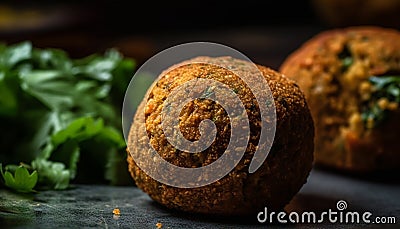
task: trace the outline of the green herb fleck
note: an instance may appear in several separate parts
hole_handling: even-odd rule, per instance
[[[387,117],[390,110],[379,108],[378,102],[380,98],[386,98],[390,102],[400,103],[400,76],[371,76],[368,81],[374,86],[374,91],[371,96],[371,99],[363,106],[362,113],[362,119],[364,123],[367,128],[373,128],[377,126],[384,121]],[[373,124],[372,126],[366,125],[370,119]]]
[[[209,86],[203,91],[201,99],[202,98],[209,98],[215,95],[214,89],[216,88],[213,86]]]
[[[353,64],[353,58],[351,57],[344,57],[346,58],[342,59],[342,70],[345,71]]]
[[[349,67],[353,64],[353,59],[352,55],[348,46],[345,46],[342,51],[338,54],[338,57],[341,61],[342,65],[341,69],[343,73],[344,72],[347,71]]]

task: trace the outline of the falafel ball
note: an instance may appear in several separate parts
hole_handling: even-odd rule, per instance
[[[399,108],[400,96],[400,35],[399,31],[377,27],[349,27],[349,28],[326,31],[316,36],[307,42],[285,60],[280,69],[282,73],[296,81],[304,92],[312,113],[316,129],[315,150],[316,164],[347,171],[358,173],[364,173],[380,171],[396,170],[400,168],[400,154],[399,147],[400,131],[400,112]]]
[[[273,97],[276,109],[276,131],[272,146],[267,158],[256,172],[248,173],[249,166],[258,145],[263,143],[258,141],[260,137],[260,110],[254,96],[247,85],[235,74],[231,71],[220,66],[231,66],[239,72],[245,70],[241,68],[249,62],[228,57],[198,57],[185,63],[174,66],[162,73],[149,91],[147,100],[142,101],[138,109],[131,127],[128,142],[128,154],[129,170],[138,187],[148,194],[152,199],[169,208],[189,212],[222,215],[246,215],[255,213],[267,207],[271,209],[282,209],[299,190],[306,181],[312,167],[314,130],[312,118],[303,94],[295,83],[281,74],[266,67],[258,65],[257,67],[267,82]],[[167,96],[176,88],[184,83],[197,78],[206,78],[215,80],[229,86],[237,95],[244,105],[248,116],[250,128],[250,137],[243,157],[233,170],[221,179],[205,186],[193,188],[181,188],[169,186],[159,182],[148,175],[137,165],[131,155],[150,153],[145,148],[143,138],[149,137],[151,143],[161,157],[172,164],[184,167],[201,167],[211,164],[224,153],[230,138],[230,120],[221,105],[210,99],[195,99],[184,106],[179,117],[179,127],[184,137],[189,140],[197,140],[200,136],[198,128],[200,122],[205,119],[213,120],[218,131],[215,141],[203,152],[192,154],[173,149],[164,136],[161,125],[161,111]],[[138,121],[138,112],[145,112],[145,124]],[[139,132],[141,128],[147,130],[147,136]],[[254,85],[261,83],[253,80]],[[154,163],[153,159],[145,163]]]

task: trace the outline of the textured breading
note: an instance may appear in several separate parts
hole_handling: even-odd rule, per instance
[[[138,167],[130,155],[128,156],[129,170],[138,187],[148,194],[156,201],[170,208],[191,212],[227,215],[241,215],[250,214],[260,210],[267,206],[270,209],[282,209],[305,183],[312,166],[313,156],[313,143],[314,131],[313,122],[303,94],[293,81],[270,69],[262,66],[258,66],[269,86],[275,102],[277,123],[274,142],[268,157],[261,167],[255,173],[249,174],[248,168],[257,146],[260,133],[260,110],[253,94],[240,78],[227,69],[215,65],[200,63],[194,63],[186,65],[174,66],[160,75],[151,92],[148,92],[148,100],[141,103],[137,112],[146,112],[146,124],[138,122],[137,113],[131,129],[127,148],[138,154],[145,154],[149,152],[143,150],[143,136],[138,135],[139,128],[145,128],[152,144],[159,154],[170,163],[184,167],[198,167],[210,164],[223,154],[229,141],[230,131],[230,121],[222,107],[209,99],[197,99],[187,104],[180,114],[179,126],[185,138],[196,141],[200,136],[198,125],[202,119],[212,119],[216,125],[218,130],[216,141],[204,152],[193,154],[184,153],[174,149],[168,142],[162,132],[160,113],[165,99],[173,89],[187,81],[198,78],[209,78],[223,83],[233,89],[244,105],[250,122],[250,140],[243,158],[235,168],[227,175],[214,183],[198,188],[176,188],[161,183],[151,178]],[[207,57],[200,57],[188,62],[199,61],[209,62],[216,64],[223,62],[239,68],[244,61],[226,57],[213,58]],[[254,81],[250,82],[256,85],[261,82]]]

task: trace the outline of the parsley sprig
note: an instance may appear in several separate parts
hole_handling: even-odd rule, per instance
[[[22,165],[18,166],[19,167],[15,166],[12,170],[14,170],[14,176],[9,170],[8,172],[9,168],[7,168],[5,172],[3,172],[2,164],[0,162],[0,175],[1,173],[3,179],[6,186],[20,192],[34,192],[33,188],[34,188],[36,184],[38,179],[38,175],[36,170],[34,171],[30,174],[27,168]],[[10,166],[8,167],[13,167],[14,166]]]
[[[53,49],[35,49],[29,41],[9,46],[0,43],[0,150],[0,161],[7,165],[6,170],[2,175],[4,183],[8,187],[18,191],[29,191],[35,188],[64,189],[68,187],[71,180],[76,179],[81,182],[104,182],[108,180],[115,184],[127,182],[128,177],[125,160],[126,156],[124,140],[122,136],[120,111],[125,90],[133,74],[134,64],[133,60],[125,58],[116,50],[109,50],[103,55],[95,54],[82,59],[71,59],[63,50]],[[12,166],[24,162],[26,166]],[[33,171],[30,175],[28,170]]]
[[[400,103],[400,76],[370,76],[369,81],[373,86],[374,90],[371,95],[371,99],[365,105],[362,111],[362,120],[366,123],[370,120],[372,120],[373,124],[372,128],[377,126],[381,123],[387,118],[389,111],[386,109],[382,109],[378,104],[379,98],[386,98],[390,102]]]

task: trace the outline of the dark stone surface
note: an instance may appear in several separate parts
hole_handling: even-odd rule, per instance
[[[65,191],[42,191],[35,194],[17,194],[4,190],[0,190],[0,228],[7,228],[152,228],[156,228],[156,223],[161,222],[164,228],[257,228],[266,227],[267,225],[257,223],[255,214],[251,219],[239,218],[222,218],[200,215],[191,215],[166,209],[152,201],[148,196],[135,187],[121,187],[86,185],[77,185],[76,187]],[[395,216],[398,223],[384,226],[391,228],[398,228],[400,219],[400,185],[395,174],[388,182],[377,181],[373,179],[359,178],[314,169],[309,178],[308,182],[286,208],[287,212],[295,211],[300,213],[304,211],[313,211],[320,213],[329,209],[337,210],[336,206],[337,200],[344,200],[348,203],[346,211],[370,211],[373,215],[369,218],[373,219],[376,216]],[[368,226],[372,228],[380,228],[384,225],[371,224],[367,225],[359,224],[330,224],[327,219],[323,225],[319,224],[271,225],[277,227],[292,227],[307,228],[312,227],[323,228],[358,228],[362,226]],[[114,208],[119,208],[121,212],[120,217],[115,217],[112,212]]]

